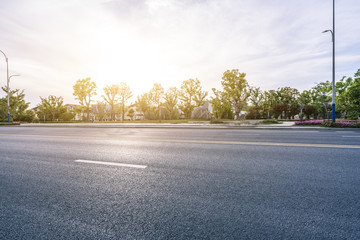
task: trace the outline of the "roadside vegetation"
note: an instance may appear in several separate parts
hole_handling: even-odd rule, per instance
[[[334,124],[333,122],[326,120],[315,120],[299,121],[295,122],[295,125],[302,126],[321,126],[325,127],[344,128],[360,128],[360,120],[354,120],[338,119]]]
[[[359,123],[348,121],[360,119],[360,69],[351,77],[344,77],[336,82],[336,117],[344,119],[335,124],[330,124],[322,119],[329,119],[331,115],[331,94],[332,90],[331,83],[327,81],[318,83],[310,89],[301,92],[294,88],[287,86],[272,90],[263,91],[260,87],[251,86],[246,79],[246,74],[236,69],[224,71],[221,81],[221,89],[212,89],[212,98],[202,87],[201,82],[197,79],[190,79],[183,81],[179,88],[175,86],[165,89],[157,83],[147,92],[137,96],[135,102],[129,102],[133,95],[129,86],[124,82],[107,86],[102,89],[101,100],[94,100],[99,91],[95,82],[88,78],[80,79],[76,81],[73,87],[73,94],[78,104],[65,104],[61,96],[50,95],[46,97],[40,97],[40,101],[36,108],[29,109],[30,102],[26,102],[24,90],[15,89],[9,91],[10,101],[10,115],[12,121],[31,122],[123,122],[152,123],[156,122],[169,123],[185,123],[189,121],[204,120],[208,121],[212,124],[223,123],[233,120],[246,120],[251,119],[264,120],[259,124],[273,124],[280,123],[275,119],[293,120],[300,115],[302,109],[302,122],[296,122],[295,125],[320,125],[334,127],[356,127]],[[7,90],[3,87],[6,96],[0,99],[0,121],[7,122]]]
[[[282,124],[282,122],[277,120],[278,119],[264,119],[266,120],[262,120],[262,121],[258,123],[261,124]]]

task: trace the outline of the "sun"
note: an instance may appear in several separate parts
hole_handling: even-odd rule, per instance
[[[98,42],[99,46],[98,58],[95,60],[94,69],[94,75],[92,78],[96,83],[99,89],[103,89],[106,85],[119,84],[121,81],[127,83],[130,87],[133,93],[140,94],[149,91],[155,82],[159,83],[166,86],[170,81],[170,76],[176,76],[177,72],[172,70],[169,66],[161,60],[161,53],[156,44],[152,45],[147,42],[141,37],[128,36],[124,36],[124,34],[108,30],[102,32],[101,37]]]

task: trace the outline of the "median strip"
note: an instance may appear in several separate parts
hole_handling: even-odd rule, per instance
[[[78,159],[80,160],[75,160],[75,162],[85,163],[96,164],[112,166],[124,167],[137,168],[144,169],[148,166],[142,165],[129,164],[113,162],[95,161],[89,160],[84,160]]]

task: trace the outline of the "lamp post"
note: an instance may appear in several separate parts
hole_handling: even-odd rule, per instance
[[[331,30],[327,30],[323,31],[323,33],[330,32],[332,35],[333,50],[332,63],[332,122],[335,122],[335,0],[333,0],[333,29]]]
[[[4,56],[6,61],[7,67],[7,82],[8,98],[8,122],[10,122],[10,115],[9,100],[9,76],[8,63],[8,59],[5,53],[1,50],[0,51]]]
[[[8,77],[7,86],[8,98],[7,96],[8,111],[8,122],[10,122],[10,100],[9,102],[10,89],[9,85],[10,81],[11,78],[17,76],[21,76],[19,75],[15,74],[17,75],[12,75]]]

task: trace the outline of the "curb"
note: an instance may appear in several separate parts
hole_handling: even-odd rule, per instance
[[[243,129],[255,129],[264,130],[262,129],[281,130],[287,129],[296,130],[307,130],[322,129],[326,129],[326,128],[315,126],[296,126],[292,125],[282,126],[278,124],[274,125],[245,125],[241,126],[221,124],[160,124],[162,123],[156,124],[120,124],[122,123],[116,124],[100,124],[92,123],[84,124],[78,123],[74,124],[70,123],[66,124],[54,124],[48,123],[50,124],[35,123],[37,124],[22,124],[19,126],[12,126],[15,127],[46,127],[69,128],[153,128],[176,129],[232,129],[236,130]]]

